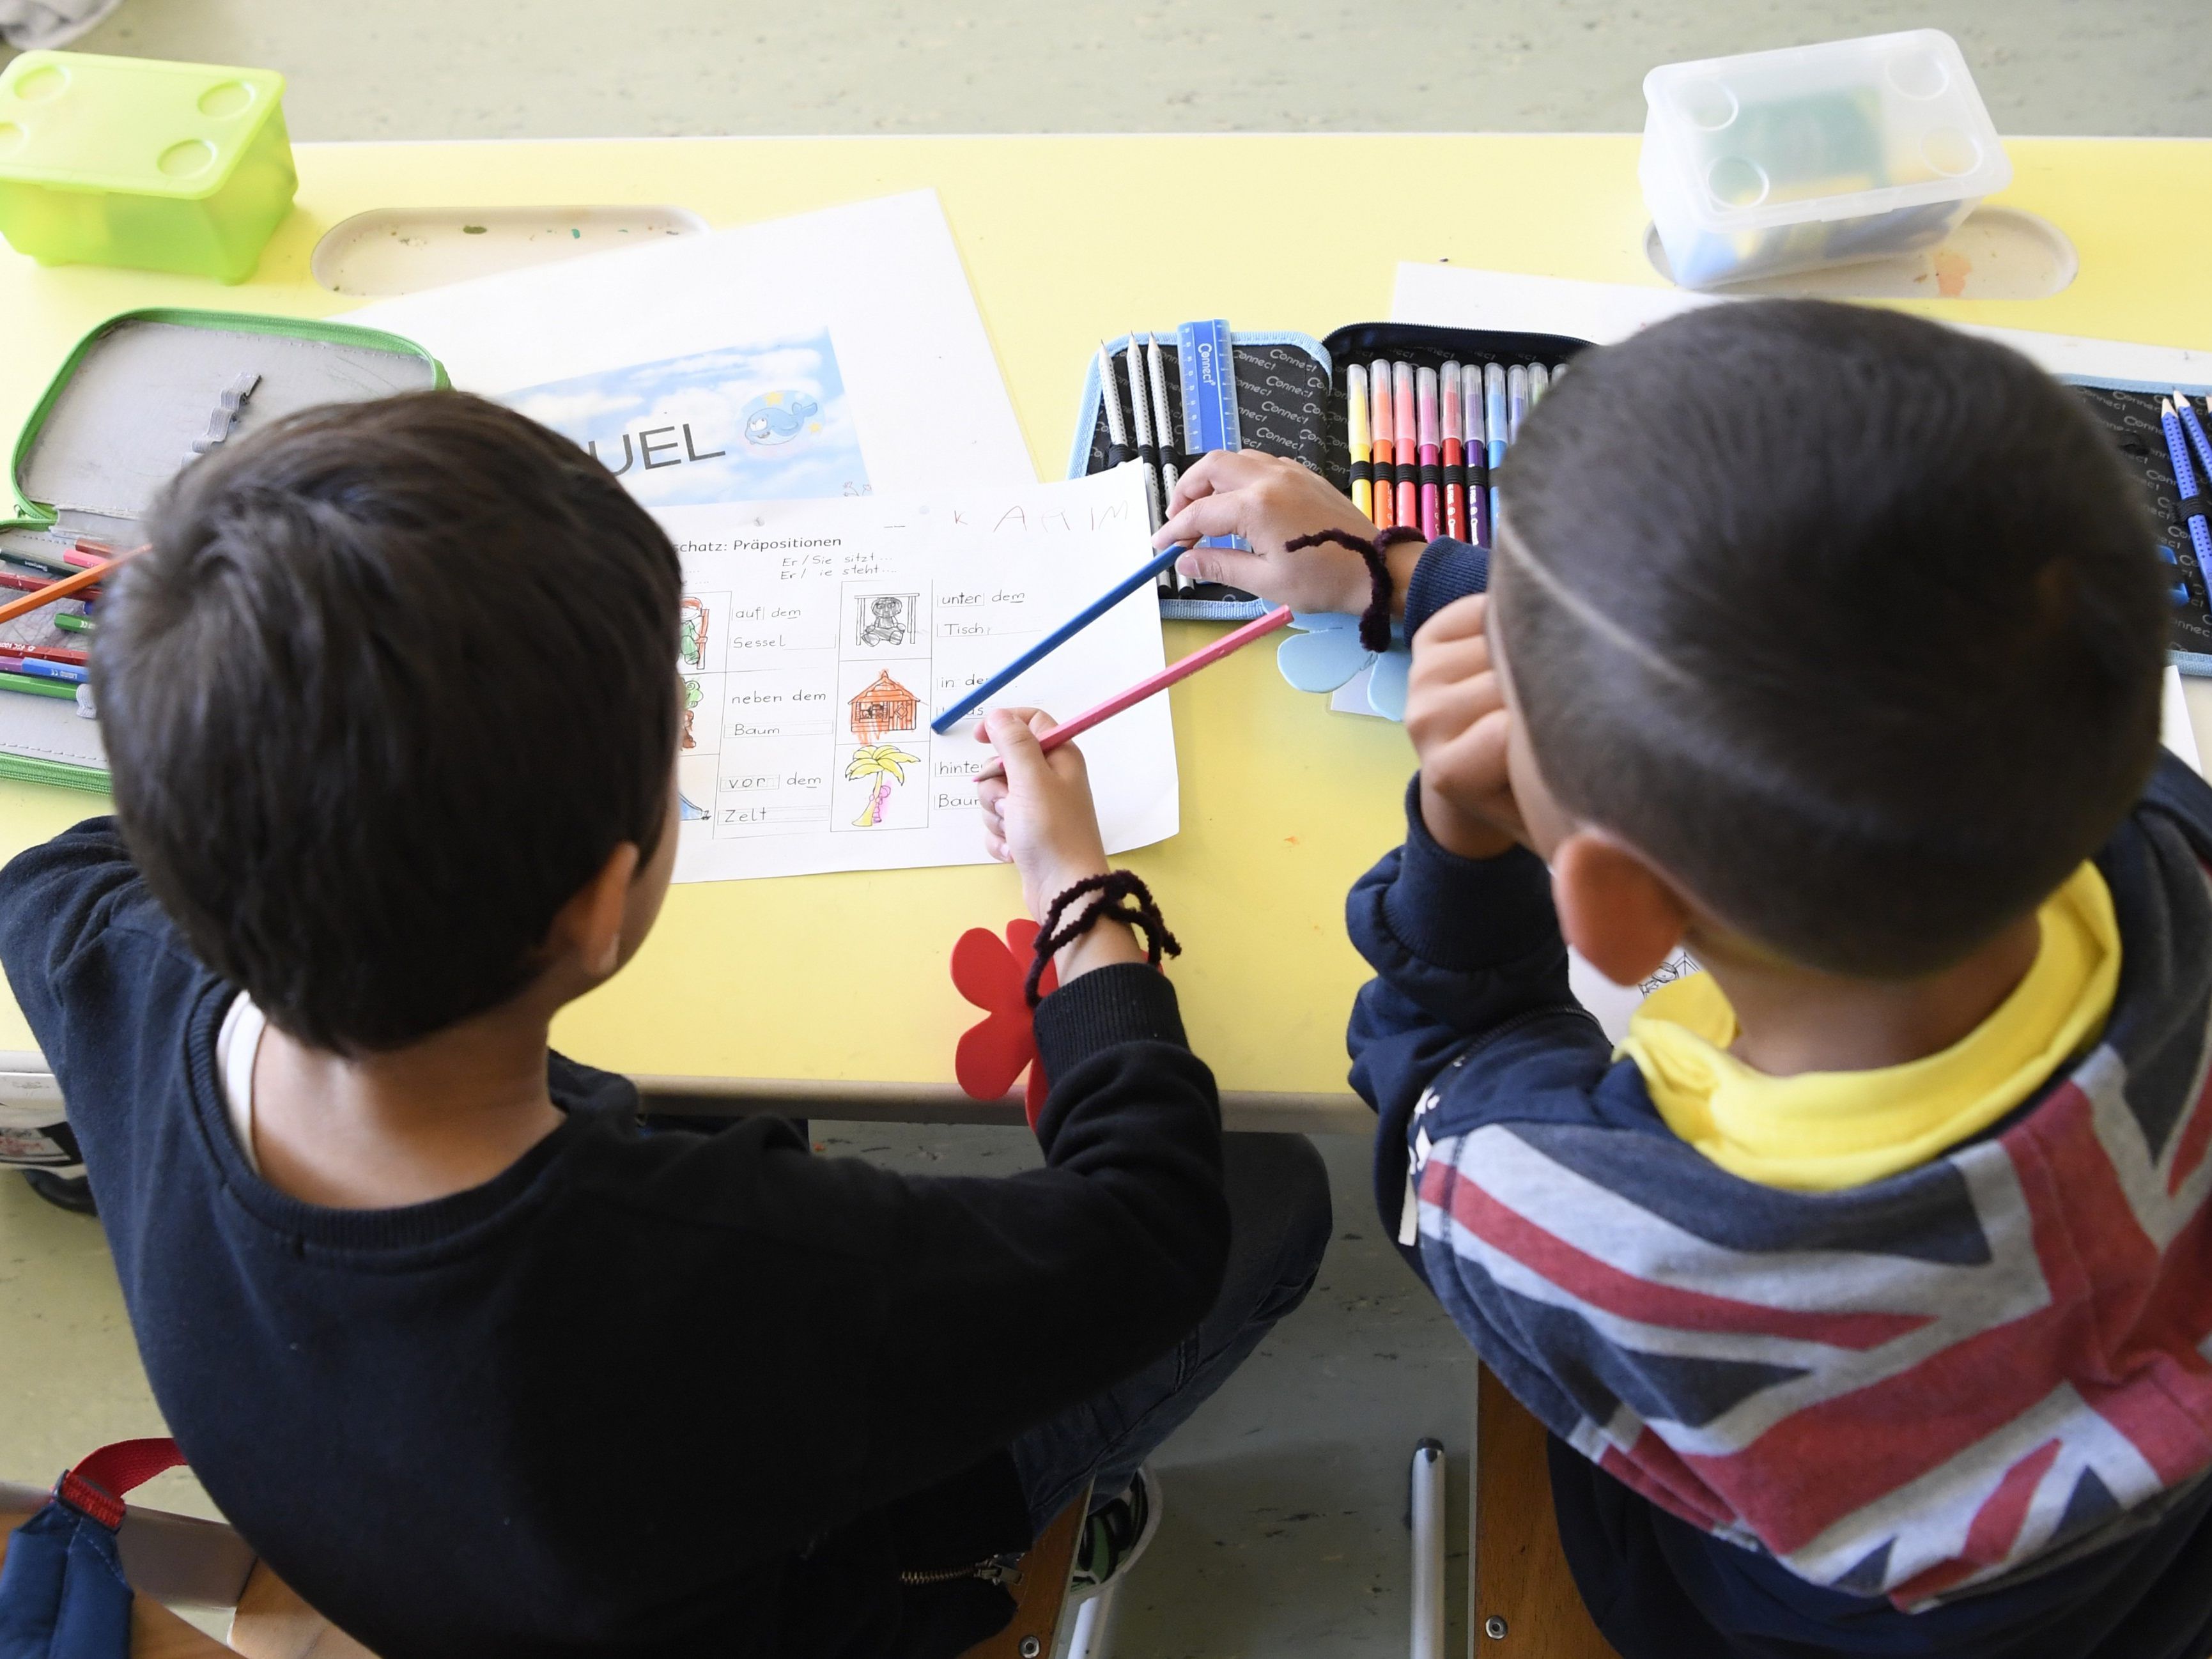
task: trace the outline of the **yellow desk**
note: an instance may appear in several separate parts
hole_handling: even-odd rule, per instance
[[[45,270],[0,249],[0,428],[16,428],[69,343],[113,311],[161,303],[328,315],[351,305],[314,284],[307,262],[320,235],[350,214],[381,206],[667,202],[726,225],[920,185],[939,191],[1042,477],[1060,474],[1086,362],[1100,336],[1205,315],[1314,333],[1386,315],[1395,261],[1415,258],[1620,282],[1656,283],[1643,253],[1633,137],[1304,137],[746,139],[303,146],[298,209],[244,287],[88,268]],[[1323,699],[1291,692],[1258,648],[1171,693],[1183,788],[1183,833],[1127,860],[1154,885],[1187,949],[1174,972],[1195,1046],[1217,1070],[1235,1127],[1365,1129],[1372,1120],[1344,1088],[1343,1021],[1363,970],[1343,936],[1342,895],[1358,872],[1398,840],[1410,751],[1398,726],[1327,713]],[[635,965],[562,1018],[556,1038],[567,1051],[664,1090],[834,1115],[975,1115],[950,1080],[955,1039],[976,1015],[951,988],[945,964],[958,932],[1018,914],[1018,888],[1010,870],[964,868],[678,887]],[[2017,184],[2002,200],[2056,221],[2078,245],[2081,274],[2061,295],[2027,302],[1928,302],[1938,315],[2057,331],[2212,347],[2212,222],[2171,208],[2212,198],[2212,143],[2027,139],[2011,143]],[[0,854],[52,833],[98,805],[73,793],[0,784]],[[19,1013],[0,1006],[0,1050],[31,1046]],[[1376,179],[1402,181],[1399,209],[1374,213]],[[1171,627],[1171,655],[1206,635]]]

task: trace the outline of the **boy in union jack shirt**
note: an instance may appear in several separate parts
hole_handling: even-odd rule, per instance
[[[2003,349],[1903,316],[1798,301],[1701,309],[1583,359],[1533,414],[1506,461],[1493,553],[1443,541],[1394,555],[1414,654],[1407,725],[1420,758],[1406,840],[1350,896],[1352,937],[1376,972],[1352,1014],[1353,1083],[1380,1112],[1377,1194],[1410,1260],[1490,1366],[1551,1431],[1553,1496],[1567,1555],[1599,1627],[1628,1659],[1918,1653],[1989,1659],[2203,1659],[2212,1645],[2212,789],[2158,748],[2167,587],[2135,486],[2075,395]],[[1322,610],[1366,602],[1356,559],[1283,550],[1285,538],[1360,520],[1308,475],[1227,457],[1188,477],[1164,538],[1243,531],[1253,553],[1194,555],[1193,571]],[[1704,969],[1656,990],[1615,1048],[1568,989],[1569,945],[1618,983],[1637,983],[1685,945]]]

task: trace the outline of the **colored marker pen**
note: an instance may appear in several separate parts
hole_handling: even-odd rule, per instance
[[[1363,515],[1373,520],[1373,495],[1367,376],[1364,367],[1352,362],[1346,369],[1346,392],[1352,501]]]
[[[1440,445],[1437,373],[1424,366],[1416,372],[1416,396],[1419,442],[1419,526],[1424,536],[1432,539],[1441,533]]]
[[[1528,405],[1531,410],[1538,404],[1548,387],[1550,380],[1550,372],[1543,364],[1534,364],[1528,368]]]
[[[1487,547],[1490,544],[1489,466],[1483,403],[1484,376],[1480,367],[1469,363],[1462,370],[1463,424],[1465,428],[1468,481],[1468,528],[1476,544]]]
[[[1416,527],[1420,520],[1416,465],[1419,436],[1415,403],[1415,377],[1412,365],[1401,362],[1393,363],[1393,416],[1396,441],[1394,459],[1396,489],[1394,514],[1396,524]]]
[[[1440,392],[1443,439],[1442,450],[1444,533],[1456,540],[1467,540],[1466,484],[1463,409],[1460,364],[1448,362],[1440,373]]]
[[[1505,369],[1496,362],[1486,365],[1484,373],[1485,412],[1488,465],[1492,481],[1488,487],[1491,528],[1494,536],[1498,507],[1497,478],[1510,441],[1508,415],[1508,379]]]
[[[1393,396],[1391,367],[1386,360],[1375,360],[1370,368],[1370,436],[1374,476],[1374,510],[1371,516],[1378,529],[1391,529],[1398,521],[1395,516]]]
[[[1528,407],[1528,374],[1526,366],[1515,364],[1507,370],[1507,396],[1509,416],[1508,441],[1517,441]]]

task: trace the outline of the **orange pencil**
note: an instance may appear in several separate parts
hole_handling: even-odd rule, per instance
[[[38,592],[0,605],[0,624],[9,622],[61,599],[70,598],[98,583],[110,570],[148,550],[143,545],[120,553],[96,566],[52,583]]]
[[[1370,433],[1372,455],[1373,484],[1373,520],[1378,529],[1390,529],[1395,523],[1392,466],[1394,453],[1393,398],[1391,364],[1379,358],[1373,362],[1370,370]]]

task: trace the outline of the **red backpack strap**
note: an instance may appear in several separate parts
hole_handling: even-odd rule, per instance
[[[64,1473],[54,1488],[54,1496],[112,1530],[120,1528],[125,1511],[123,1497],[153,1477],[185,1463],[186,1460],[173,1438],[150,1437],[117,1442],[100,1449]]]

